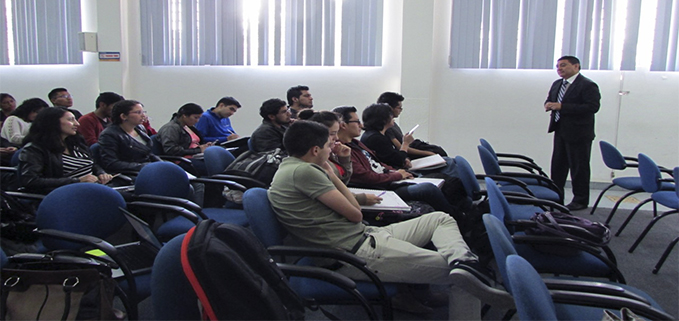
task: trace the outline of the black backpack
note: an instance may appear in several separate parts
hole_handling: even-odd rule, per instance
[[[198,297],[202,306],[203,319],[208,320],[304,320],[304,303],[290,287],[286,278],[256,236],[249,230],[240,226],[215,222],[214,220],[204,220],[188,232],[182,244],[181,255],[182,266],[186,275]]]
[[[270,151],[258,152],[248,151],[242,154],[231,163],[225,170],[223,174],[243,176],[253,178],[262,182],[268,185],[272,182],[274,175],[283,159],[289,155],[283,150],[279,148]]]

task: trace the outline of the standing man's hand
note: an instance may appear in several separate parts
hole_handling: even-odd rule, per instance
[[[544,106],[546,113],[547,111],[558,110],[556,111],[561,110],[561,103],[555,102],[546,102]]]

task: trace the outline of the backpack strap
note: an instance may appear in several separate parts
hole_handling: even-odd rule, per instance
[[[201,286],[189,262],[188,253],[189,244],[195,231],[196,227],[192,227],[187,233],[182,241],[181,252],[181,262],[184,273],[190,283],[200,302],[203,308],[204,315],[207,315],[207,320],[218,320],[204,290]]]

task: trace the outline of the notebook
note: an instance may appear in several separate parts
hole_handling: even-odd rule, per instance
[[[406,185],[423,184],[421,183],[429,184],[433,184],[438,187],[441,188],[445,182],[445,180],[444,179],[434,178],[414,178],[410,179],[406,179],[392,182],[391,185],[395,186]]]
[[[439,154],[435,154],[429,156],[417,159],[411,160],[412,167],[408,170],[427,170],[439,168],[446,166],[446,162]]]
[[[367,189],[353,188],[349,188],[350,191],[355,194],[359,194],[363,193],[377,195],[382,198],[381,203],[368,206],[369,205],[361,205],[361,210],[384,211],[410,211],[411,207],[404,201],[393,191],[377,190]]]

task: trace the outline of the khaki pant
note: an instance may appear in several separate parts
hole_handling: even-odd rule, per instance
[[[366,260],[368,269],[372,271],[384,282],[392,282],[422,284],[451,284],[448,277],[451,270],[449,264],[455,260],[469,261],[477,259],[462,238],[456,221],[446,213],[440,212],[433,212],[414,219],[381,227],[368,227],[366,232],[369,236],[355,254]],[[336,271],[354,279],[366,280],[365,276],[354,268],[345,266]],[[421,248],[431,241],[437,250],[432,250]]]

